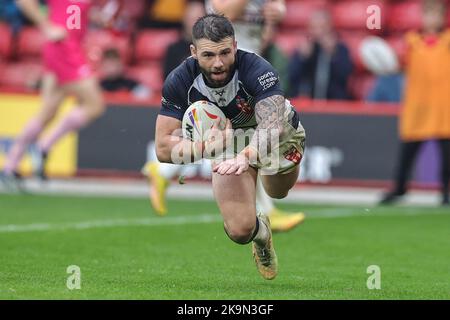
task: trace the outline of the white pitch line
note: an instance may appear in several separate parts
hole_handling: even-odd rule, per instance
[[[151,218],[127,219],[111,219],[87,221],[68,223],[38,223],[18,225],[0,225],[0,233],[28,232],[39,231],[84,230],[98,228],[138,226],[153,226],[176,225],[198,224],[209,223],[214,223],[222,221],[220,214],[208,215],[204,215],[196,216],[159,217]]]
[[[0,225],[0,233],[36,232],[41,231],[89,230],[87,229],[118,227],[143,226],[164,226],[177,225],[200,224],[217,223],[223,221],[219,213],[215,214],[206,214],[195,216],[160,217],[148,218],[124,219],[114,219],[96,220],[67,223],[44,223]],[[443,215],[448,213],[443,211],[431,210],[427,208],[408,208],[408,210],[392,213],[385,213],[379,214],[376,208],[331,208],[327,209],[313,210],[307,214],[307,220],[312,219],[329,219],[351,217],[383,217],[433,215]]]

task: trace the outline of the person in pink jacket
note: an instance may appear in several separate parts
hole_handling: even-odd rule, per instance
[[[45,69],[41,90],[42,104],[37,114],[31,118],[15,141],[7,156],[2,175],[3,180],[17,182],[18,173],[17,169],[21,159],[28,145],[36,142],[44,161],[38,173],[44,178],[45,161],[52,147],[61,137],[70,132],[79,130],[104,113],[104,104],[100,87],[88,63],[82,48],[82,42],[88,27],[88,12],[91,5],[91,0],[48,0],[48,18],[41,12],[38,0],[18,0],[17,3],[26,16],[42,31],[46,40],[42,50],[42,61]],[[77,106],[67,113],[49,134],[43,137],[39,136],[55,116],[63,100],[70,95],[76,96]]]

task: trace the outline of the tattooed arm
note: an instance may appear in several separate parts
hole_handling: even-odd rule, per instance
[[[279,142],[279,138],[282,133],[284,128],[285,102],[285,98],[281,95],[274,95],[259,101],[255,106],[255,113],[257,124],[256,129],[248,146],[237,155],[234,159],[228,160],[214,166],[213,171],[222,174],[234,174],[239,175],[247,170],[249,165],[257,163],[258,159],[264,158],[270,155],[271,151],[276,147]]]
[[[257,159],[256,156],[262,153],[269,154],[279,141],[279,137],[282,133],[284,126],[285,98],[280,95],[274,95],[261,100],[255,106],[255,114],[257,123],[257,127],[248,147],[242,151],[244,154],[252,150],[257,152],[257,155],[253,154],[253,158],[248,159]]]

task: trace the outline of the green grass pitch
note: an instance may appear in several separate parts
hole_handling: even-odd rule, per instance
[[[0,299],[450,299],[450,208],[383,207],[369,208],[352,206],[282,205],[285,210],[302,210],[308,215],[305,223],[292,231],[273,235],[279,261],[279,275],[274,281],[266,281],[260,277],[253,262],[249,245],[241,246],[232,242],[226,237],[215,202],[206,201],[171,201],[169,216],[158,217],[152,212],[147,199],[92,198],[26,195],[0,195]],[[69,265],[79,266],[81,271],[81,290],[69,290],[66,286]],[[379,265],[381,272],[381,289],[368,290],[366,280],[372,275],[366,271],[370,265]]]

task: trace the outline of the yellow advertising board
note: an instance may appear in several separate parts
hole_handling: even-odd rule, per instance
[[[12,145],[16,136],[20,133],[26,124],[37,112],[40,106],[41,98],[37,95],[0,94],[0,168],[3,168],[6,154]],[[56,143],[49,154],[47,172],[49,176],[60,176],[65,177],[72,176],[76,173],[77,163],[77,150],[78,136],[74,133],[70,133]],[[34,158],[36,147],[33,143],[27,150],[19,166],[19,172],[27,176],[32,173],[36,162]],[[56,123],[74,104],[74,99],[67,99],[62,105],[56,117],[43,133],[42,137],[50,132]]]

